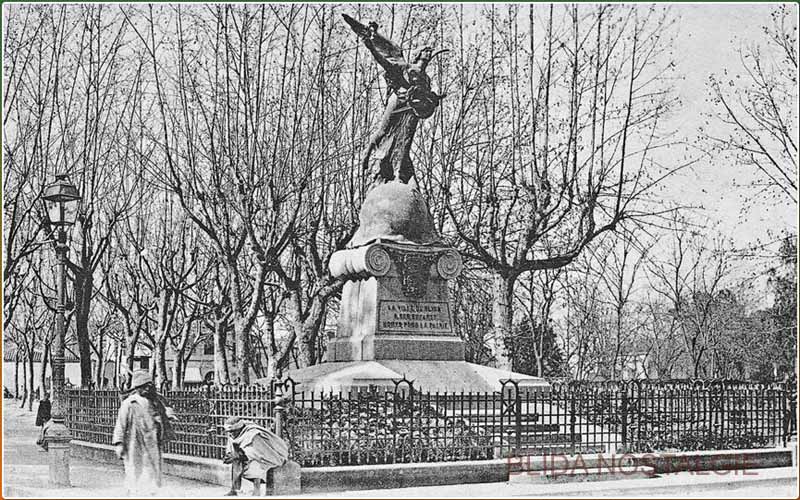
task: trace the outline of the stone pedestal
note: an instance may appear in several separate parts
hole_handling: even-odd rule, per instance
[[[395,180],[372,187],[367,194],[359,215],[360,226],[350,242],[351,248],[335,252],[331,257],[328,268],[333,276],[344,280],[336,337],[328,342],[325,361],[320,364],[290,371],[289,376],[298,384],[295,390],[349,393],[352,389],[375,388],[393,390],[401,380],[411,381],[415,390],[426,392],[467,392],[490,393],[501,389],[502,380],[514,379],[526,390],[548,390],[549,384],[540,378],[466,362],[464,344],[453,327],[454,315],[448,292],[448,281],[457,277],[462,269],[462,259],[455,249],[443,245],[423,196],[414,186]]]
[[[340,314],[336,338],[328,344],[328,361],[363,361],[396,359],[409,360],[439,360],[464,361],[464,345],[453,329],[453,313],[449,303],[447,280],[457,277],[462,269],[462,260],[456,250],[446,247],[393,243],[379,241],[359,248],[337,252],[331,259],[330,267],[334,275],[349,277],[343,289]]]
[[[268,474],[272,488],[272,494],[276,496],[281,496],[296,495],[301,493],[301,468],[299,464],[288,459],[282,466],[271,469]]]
[[[52,486],[65,487],[70,487],[70,445],[71,437],[69,431],[63,423],[55,421],[48,426],[45,432],[45,441],[47,445],[49,465],[49,481]]]

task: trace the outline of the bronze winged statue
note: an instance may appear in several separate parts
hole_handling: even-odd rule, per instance
[[[416,187],[416,180],[410,154],[410,150],[419,120],[431,117],[443,96],[432,91],[430,79],[425,70],[432,59],[447,50],[445,49],[435,52],[429,47],[422,48],[411,63],[406,61],[400,48],[392,42],[378,33],[378,24],[371,22],[365,26],[351,17],[343,14],[345,20],[359,37],[385,71],[384,75],[388,89],[387,103],[377,129],[372,135],[362,157],[362,169],[373,172],[373,186],[392,180],[398,180]]]

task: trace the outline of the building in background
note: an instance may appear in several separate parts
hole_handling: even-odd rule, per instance
[[[3,386],[15,396],[23,394],[23,383],[25,379],[23,372],[28,361],[27,356],[16,347],[5,345],[3,351]],[[78,357],[68,348],[65,353],[65,381],[68,387],[79,387],[81,383],[80,362]],[[34,350],[33,357],[33,381],[34,393],[42,391],[41,384],[42,350]],[[46,367],[45,390],[49,390],[51,378],[51,368],[52,364],[48,362]]]

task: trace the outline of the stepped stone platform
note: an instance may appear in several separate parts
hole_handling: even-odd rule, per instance
[[[381,389],[394,390],[395,381],[405,378],[413,383],[414,389],[422,392],[475,393],[489,393],[500,390],[502,379],[518,379],[520,391],[549,391],[549,384],[541,378],[461,361],[380,359],[331,362],[327,362],[307,368],[288,372],[289,376],[298,383],[296,391],[330,392],[347,391],[353,389],[373,387]]]

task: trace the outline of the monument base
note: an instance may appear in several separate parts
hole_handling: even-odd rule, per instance
[[[462,264],[459,254],[449,247],[402,244],[378,240],[366,246],[335,252],[331,259],[330,265],[333,276],[348,278],[343,288],[336,337],[328,343],[327,359],[332,362],[405,359],[463,361],[465,352],[463,343],[453,328],[453,313],[450,306],[447,280],[455,278],[460,272]]]
[[[331,361],[340,362],[353,361],[352,352],[364,353],[368,359],[386,360],[401,359],[464,361],[464,348],[463,341],[459,338],[436,337],[421,335],[383,335],[381,336],[371,336],[361,339],[343,338],[329,341],[328,350]]]
[[[346,392],[356,389],[375,387],[379,389],[394,390],[395,381],[405,378],[413,383],[414,389],[421,392],[480,393],[489,393],[501,390],[501,380],[511,379],[518,380],[520,389],[530,391],[548,391],[550,386],[548,382],[541,378],[462,361],[430,360],[384,360],[328,362],[302,369],[292,370],[288,374],[297,384],[296,391],[316,392]]]

